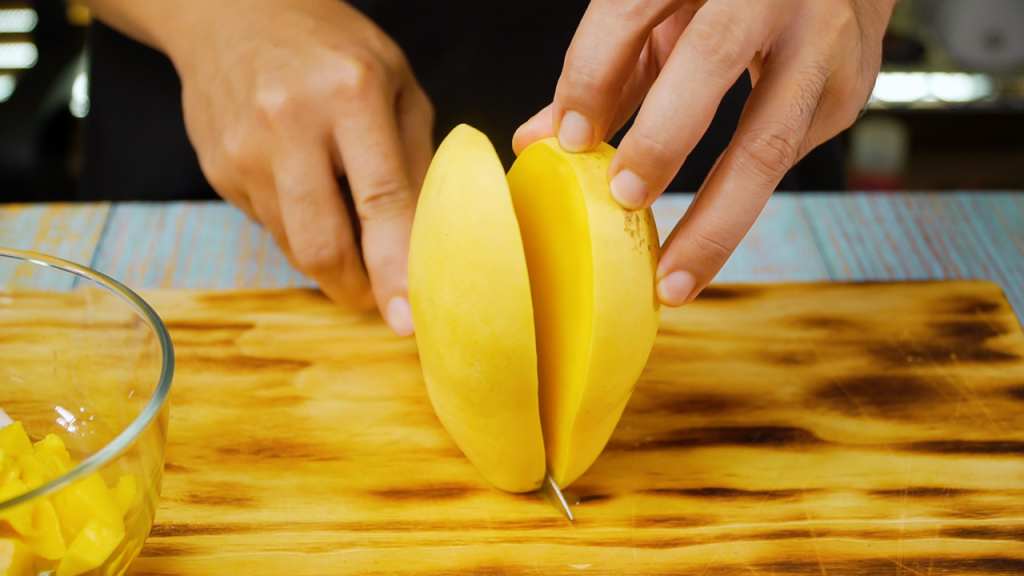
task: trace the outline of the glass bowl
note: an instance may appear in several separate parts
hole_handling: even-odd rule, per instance
[[[15,576],[121,576],[139,552],[152,526],[161,488],[174,357],[169,332],[152,308],[135,293],[109,277],[75,264],[47,256],[0,248],[0,411],[0,552],[0,573]]]

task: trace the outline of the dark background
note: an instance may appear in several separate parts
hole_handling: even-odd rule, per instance
[[[30,33],[0,33],[0,42],[31,41],[38,47],[39,61],[27,70],[0,70],[16,78],[18,86],[6,102],[0,102],[0,202],[209,198],[213,193],[203,182],[180,120],[179,85],[167,60],[92,22],[86,12],[61,0],[0,0],[0,8],[33,8],[38,14],[38,24]],[[1005,64],[1012,47],[1013,18],[993,13],[989,27],[970,31],[978,37],[981,56],[968,62],[956,54],[959,48],[942,37],[951,28],[943,13],[959,14],[939,0],[906,0],[899,5],[886,40],[883,72],[902,71],[968,72],[989,75],[996,86],[994,93],[976,102],[876,102],[854,127],[809,156],[788,175],[779,188],[788,190],[903,189],[1024,189],[1024,62]],[[364,0],[359,6],[406,48],[411,64],[438,109],[437,137],[441,138],[455,123],[468,122],[491,136],[507,165],[512,159],[509,140],[516,126],[549,101],[561,66],[561,55],[571,39],[572,27],[537,22],[577,21],[587,3],[583,0],[548,3],[549,19],[535,19],[528,10],[499,10],[479,2],[452,3],[460,17],[439,19],[430,4],[409,2],[399,18],[380,1]],[[707,136],[684,166],[670,191],[692,191],[698,186],[729,138],[750,85],[745,76],[730,90]],[[883,130],[903,144],[882,151],[890,160],[883,169],[855,154],[874,145],[865,127],[881,118]],[[84,73],[89,78],[92,98],[72,115],[71,93],[75,79]],[[525,30],[535,37],[536,52],[518,51],[511,57],[508,48]],[[481,50],[466,50],[466,29],[491,36]],[[998,9],[999,1],[974,3],[975,10]],[[986,65],[986,49],[1001,65]],[[496,61],[506,62],[502,69],[489,64]]]

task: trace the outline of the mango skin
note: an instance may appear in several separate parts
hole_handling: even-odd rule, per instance
[[[421,363],[429,396],[439,419],[462,451],[491,485],[508,492],[528,492],[540,488],[545,472],[545,455],[539,415],[537,356],[529,281],[523,247],[503,169],[494,148],[481,132],[461,124],[442,142],[427,173],[414,219],[409,258],[409,293]]]

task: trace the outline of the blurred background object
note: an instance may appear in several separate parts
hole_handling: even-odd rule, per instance
[[[904,0],[898,4],[883,45],[884,64],[865,114],[841,139],[845,149],[846,188],[863,190],[1024,189],[1024,0]],[[82,158],[82,131],[87,128],[89,109],[89,64],[85,35],[92,18],[86,8],[65,0],[0,0],[0,202],[77,200]],[[829,180],[818,185],[829,188]]]

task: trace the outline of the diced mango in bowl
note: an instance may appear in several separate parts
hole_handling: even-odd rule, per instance
[[[116,486],[109,487],[98,473],[93,473],[46,497],[41,497],[0,512],[0,576],[34,576],[39,568],[56,571],[56,576],[79,576],[102,566],[117,549],[125,537],[124,519],[136,498],[138,490],[137,479],[133,473],[122,476]],[[53,434],[33,444],[19,421],[0,429],[0,502],[8,501],[39,487],[69,471],[75,466],[62,440]]]

